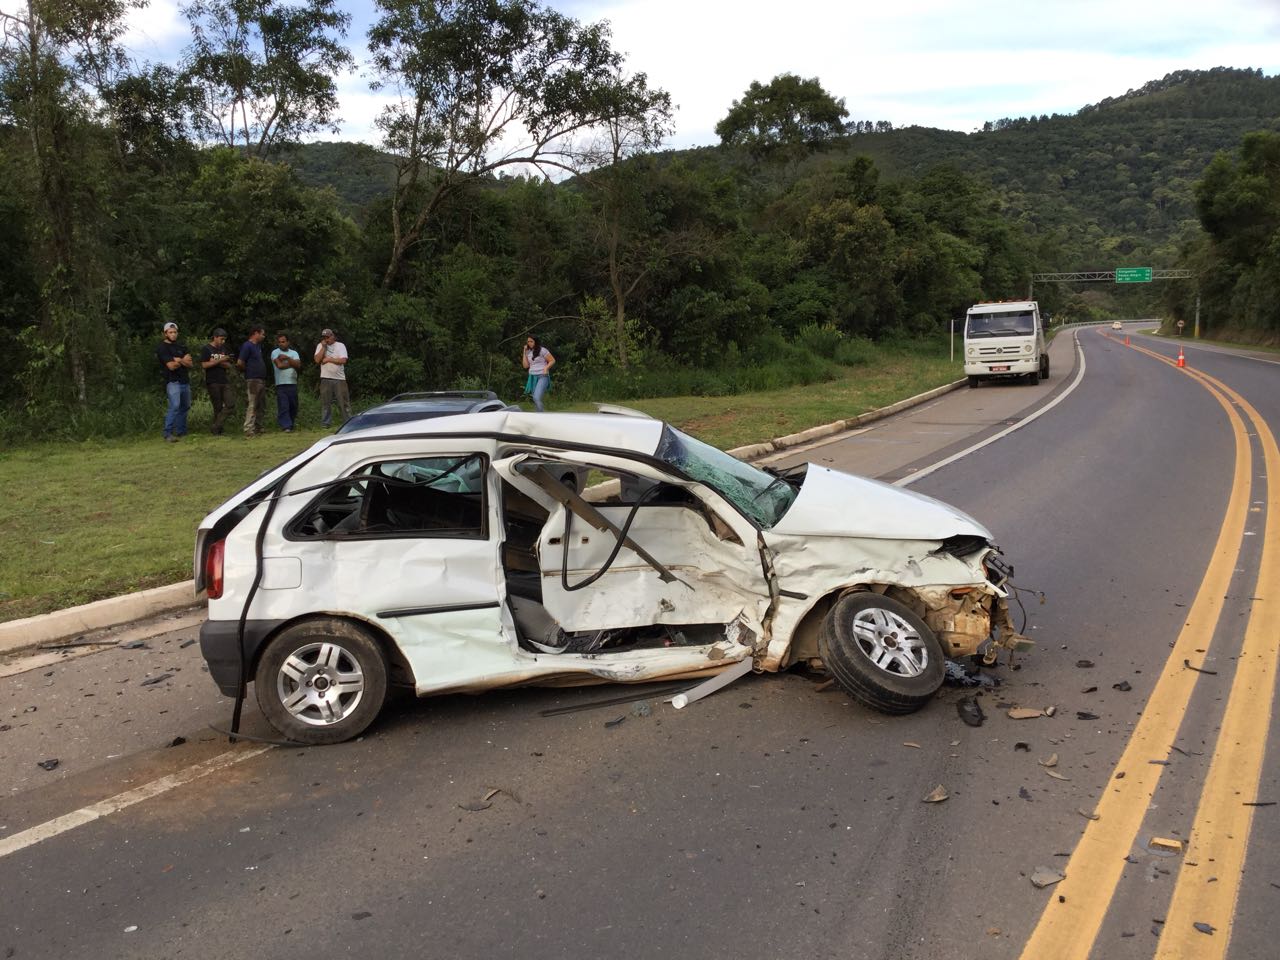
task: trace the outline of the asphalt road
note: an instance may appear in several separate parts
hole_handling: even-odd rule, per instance
[[[1266,535],[1280,502],[1267,480],[1267,430],[1280,431],[1278,365],[1224,351],[1187,348],[1188,372],[1157,358],[1177,355],[1168,342],[1092,329],[1078,333],[1085,366],[1077,387],[1035,420],[1030,415],[1076,383],[1070,336],[1057,339],[1050,383],[964,389],[856,436],[805,451],[808,458],[898,481],[961,506],[990,526],[1015,568],[1036,650],[996,672],[998,689],[945,688],[927,709],[902,719],[876,715],[802,674],[749,677],[679,713],[655,699],[647,717],[627,705],[543,718],[538,711],[626,693],[627,689],[531,690],[397,702],[359,742],[307,750],[227,744],[206,725],[226,723],[230,708],[203,674],[189,628],[159,634],[145,649],[111,650],[0,679],[0,886],[0,951],[7,957],[569,957],[952,958],[1222,956],[1272,958],[1280,931],[1280,806],[1247,806],[1280,800],[1276,757],[1263,755],[1272,721],[1276,636],[1259,634],[1280,583],[1257,579],[1280,545]],[[230,752],[235,765],[10,851],[5,840]],[[976,693],[987,718],[980,728],[963,724],[955,703]],[[929,465],[1021,423],[1021,428],[930,474]],[[1053,716],[1010,720],[1008,706],[1055,708]],[[1042,890],[1028,879],[1041,866],[1068,876]],[[1190,844],[1172,857],[1150,850],[1152,836]],[[1221,403],[1197,370],[1239,392]],[[921,802],[939,784],[950,794],[943,803]],[[266,732],[251,708],[248,731]]]

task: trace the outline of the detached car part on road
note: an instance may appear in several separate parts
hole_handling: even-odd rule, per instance
[[[208,591],[208,619],[201,631],[202,650],[220,690],[234,697],[252,680],[262,712],[282,735],[299,742],[331,743],[358,735],[380,711],[390,683],[410,686],[420,695],[531,684],[558,685],[708,677],[749,657],[756,671],[777,671],[802,661],[825,666],[849,693],[880,711],[903,714],[923,706],[942,684],[945,658],[981,654],[988,660],[1028,642],[1012,628],[1005,585],[1009,572],[986,529],[960,511],[933,499],[811,464],[783,473],[765,472],[652,418],[606,414],[540,414],[506,410],[379,426],[323,439],[245,488],[201,521],[195,549],[196,588]]]

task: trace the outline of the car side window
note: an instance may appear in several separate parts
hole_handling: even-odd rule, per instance
[[[579,468],[578,473],[587,475],[583,498],[597,506],[639,506],[643,509],[663,507],[691,509],[702,515],[718,539],[741,544],[741,540],[728,524],[691,493],[678,485],[615,470],[594,468]]]
[[[321,493],[286,529],[289,539],[347,539],[425,537],[487,539],[486,481],[487,459],[481,454],[386,461],[367,465],[345,480]]]

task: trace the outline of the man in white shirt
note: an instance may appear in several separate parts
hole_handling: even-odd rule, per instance
[[[323,427],[331,426],[331,408],[334,401],[338,402],[343,423],[351,417],[351,410],[348,385],[345,373],[348,355],[345,345],[337,340],[333,330],[326,328],[321,332],[321,339],[314,353],[315,362],[321,366],[320,379],[321,417]]]

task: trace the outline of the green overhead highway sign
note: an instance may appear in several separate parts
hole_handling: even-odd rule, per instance
[[[1115,283],[1140,283],[1151,282],[1153,278],[1153,270],[1149,267],[1116,267],[1115,272]]]

